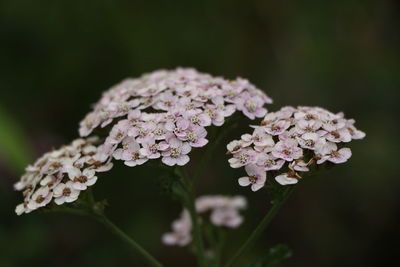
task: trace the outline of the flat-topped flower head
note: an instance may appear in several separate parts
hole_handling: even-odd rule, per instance
[[[45,154],[34,163],[26,168],[26,172],[14,186],[16,190],[23,192],[24,202],[16,207],[16,212],[18,215],[30,212],[44,206],[48,205],[53,200],[58,205],[72,202],[78,199],[80,192],[85,190],[94,184],[97,180],[96,172],[102,172],[110,170],[112,166],[110,153],[106,153],[103,146],[97,146],[100,140],[95,137],[84,139],[78,139],[72,142],[71,144]]]
[[[278,172],[274,180],[283,185],[296,184],[301,177],[299,173],[309,172],[311,165],[327,162],[338,164],[348,161],[352,154],[350,148],[342,146],[354,139],[361,139],[365,137],[365,133],[355,128],[353,119],[345,119],[343,113],[334,114],[320,107],[307,107],[301,106],[296,108],[292,107],[285,107],[278,111],[266,114],[260,125],[250,127],[255,128],[253,134],[243,134],[240,140],[233,140],[227,145],[228,153],[233,156],[228,160],[232,168],[244,167],[248,175],[239,179],[239,185],[244,186],[250,185],[253,192],[263,187],[268,171]]]
[[[203,147],[208,143],[206,126],[220,126],[224,124],[226,118],[230,116],[236,111],[240,111],[250,119],[261,118],[266,114],[265,104],[273,102],[267,95],[244,79],[229,80],[198,72],[193,69],[184,69],[180,68],[171,71],[163,70],[153,72],[136,79],[127,79],[104,93],[100,100],[80,124],[79,132],[81,136],[88,136],[95,130],[106,127],[111,127],[105,142],[111,150],[115,159],[125,161],[126,166],[134,166],[142,164],[149,159],[156,159],[162,157],[162,162],[167,165],[185,165],[189,160],[189,147]],[[261,145],[270,141],[262,135],[253,137],[254,142]],[[168,143],[174,138],[182,142],[178,148]],[[158,145],[166,142],[168,146]]]
[[[218,227],[235,228],[239,227],[242,223],[244,219],[239,212],[247,207],[247,202],[245,198],[241,196],[237,196],[231,197],[219,195],[212,196],[206,195],[207,196],[202,196],[196,199],[195,204],[196,212],[201,215],[207,215],[209,222],[213,225]],[[192,225],[189,213],[185,208],[182,212],[180,218],[172,222],[172,232],[166,233],[162,236],[162,240],[165,245],[185,246],[191,243],[192,239]]]

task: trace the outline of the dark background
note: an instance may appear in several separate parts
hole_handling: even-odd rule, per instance
[[[365,140],[352,142],[353,156],[348,163],[338,166],[324,176],[303,182],[252,252],[251,258],[262,255],[269,246],[286,242],[295,254],[280,266],[386,266],[395,258],[399,250],[400,197],[399,154],[399,106],[400,65],[399,2],[382,0],[290,1],[187,1],[182,0],[168,1],[43,1],[1,0],[0,8],[0,266],[145,266],[123,243],[94,221],[70,215],[34,213],[19,217],[14,214],[14,208],[23,198],[11,189],[26,165],[44,152],[76,138],[78,123],[105,90],[125,77],[136,77],[145,72],[180,66],[194,67],[201,71],[232,78],[239,76],[245,77],[267,92],[276,101],[268,110],[275,110],[284,105],[320,105],[334,112],[345,111],[347,116],[357,119],[357,126],[368,134]],[[170,222],[178,216],[180,206],[162,194],[154,173],[147,167],[131,169],[118,165],[113,172],[103,175],[95,187],[96,197],[111,202],[107,212],[113,220],[168,266],[191,266],[194,258],[184,249],[162,246],[160,235],[170,229]],[[253,228],[269,207],[266,192],[250,193],[248,189],[238,187],[236,179],[243,173],[229,168],[224,151],[225,139],[201,183],[199,194],[227,193],[248,195],[249,204],[245,224],[230,235],[228,253],[232,252]],[[237,138],[246,128],[234,132],[230,138]],[[189,166],[196,166],[194,158]]]

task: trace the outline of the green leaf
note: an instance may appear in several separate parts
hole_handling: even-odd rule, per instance
[[[0,107],[0,156],[6,163],[12,171],[19,172],[23,170],[26,166],[31,161],[33,157],[31,148],[29,144],[27,136],[14,119],[2,109]]]
[[[288,247],[288,246],[281,244],[279,244],[269,249],[268,253],[262,258],[251,264],[245,265],[245,267],[260,267],[275,266],[285,260],[291,257],[292,256],[292,252]]]

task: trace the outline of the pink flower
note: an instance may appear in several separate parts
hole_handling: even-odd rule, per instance
[[[128,132],[128,136],[133,137],[135,138],[136,142],[141,143],[149,142],[150,140],[154,138],[154,134],[153,132],[156,128],[157,127],[155,123],[150,121],[151,122],[145,122],[141,124],[134,127],[130,128]]]
[[[167,131],[172,132],[179,138],[185,138],[186,136],[186,130],[189,128],[190,124],[189,120],[185,119],[182,117],[178,117],[175,122],[169,121],[165,124],[165,127]]]
[[[317,147],[325,144],[326,142],[325,138],[321,137],[316,133],[304,133],[302,136],[297,138],[297,140],[300,146],[307,149],[313,150]]]
[[[325,161],[329,161],[333,163],[338,164],[346,162],[351,156],[352,154],[350,149],[348,148],[342,148],[338,150],[337,149],[337,144],[328,142],[324,147],[319,150],[320,154],[321,155],[319,160],[317,160],[317,164],[321,164],[325,162]]]
[[[296,160],[292,162],[291,162],[289,166],[289,168],[295,171],[307,172],[309,171],[308,164],[302,160]]]
[[[298,121],[295,128],[296,128],[297,133],[302,134],[307,133],[311,133],[315,132],[322,127],[322,122],[318,120],[305,120],[303,119]]]
[[[261,167],[263,167],[264,171],[278,170],[281,169],[285,162],[284,160],[280,159],[279,159],[268,153],[262,154],[258,156],[257,165]]]
[[[176,138],[170,138],[170,139],[166,141],[169,143],[169,148],[168,150],[163,152],[162,155],[163,155],[162,162],[168,166],[172,166],[177,165],[182,166],[189,162],[189,156],[187,155],[190,151],[191,150],[191,146],[187,143],[180,140]]]
[[[211,124],[211,118],[205,113],[200,109],[195,109],[193,110],[189,110],[183,114],[184,118],[190,121],[190,123],[196,125],[204,127],[212,125]]]
[[[205,146],[208,142],[207,138],[206,140],[205,138],[207,134],[207,132],[204,127],[192,125],[186,130],[186,134],[184,139],[182,139],[186,141],[193,147],[201,147]]]
[[[148,158],[141,154],[140,151],[140,145],[132,138],[127,138],[124,145],[122,149],[117,149],[114,153],[113,155],[115,159],[119,159],[124,160],[124,164],[128,166],[133,167],[139,165],[141,165],[148,161]]]
[[[237,228],[243,221],[243,217],[241,216],[240,215],[236,209],[217,209],[212,212],[210,216],[210,220],[214,225],[219,226],[223,226],[231,228]]]
[[[233,155],[233,158],[229,159],[230,166],[233,168],[238,168],[246,165],[251,164],[256,162],[256,152],[252,149],[248,148],[244,148]]]
[[[254,166],[253,164],[245,166],[246,173],[247,171],[248,176],[240,178],[239,179],[238,181],[240,186],[246,186],[251,185],[251,190],[254,192],[260,189],[264,186],[266,179],[266,173],[263,168],[259,167],[255,165]]]
[[[286,131],[290,126],[291,125],[290,121],[286,120],[278,120],[278,121],[271,123],[265,126],[265,131],[270,134],[273,135],[279,135]]]
[[[280,158],[285,160],[288,161],[292,161],[299,158],[303,156],[303,150],[297,146],[298,144],[297,142],[291,139],[287,139],[286,141],[280,141],[277,143],[272,151],[272,155],[276,157],[276,158]]]
[[[162,236],[162,240],[164,244],[169,245],[187,246],[192,240],[191,234],[192,226],[191,219],[189,214],[187,210],[184,210],[182,213],[180,218],[172,223],[172,226],[173,232],[167,233]]]
[[[266,146],[270,147],[274,146],[275,143],[271,135],[267,134],[263,128],[257,127],[254,131],[252,135],[248,134],[245,134],[241,136],[242,142],[243,140],[243,146],[249,146],[252,144],[256,145],[254,146],[266,147]]]
[[[106,143],[111,144],[117,144],[121,142],[125,137],[129,128],[129,121],[127,120],[123,120],[119,122],[112,128],[112,129],[109,135],[106,140]]]
[[[261,97],[257,96],[251,96],[251,95],[247,93],[243,93],[242,97],[237,100],[236,104],[239,110],[241,110],[244,114],[244,115],[253,120],[253,119],[265,116],[265,115],[267,111],[263,106],[265,102],[264,101]]]
[[[329,141],[337,143],[344,142],[349,142],[351,141],[351,137],[350,133],[348,129],[343,128],[343,129],[332,131],[327,133],[324,137]]]
[[[143,143],[143,148],[140,149],[140,154],[150,159],[155,159],[161,157],[161,152],[165,151],[169,148],[169,144],[168,143],[164,141],[157,143],[153,140],[149,142],[144,144]]]
[[[244,146],[244,142],[241,140],[234,140],[230,142],[227,146],[227,150],[229,154],[234,154],[240,151]]]

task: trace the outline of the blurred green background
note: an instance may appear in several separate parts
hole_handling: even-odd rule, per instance
[[[273,111],[284,105],[319,105],[335,112],[342,111],[357,120],[356,126],[368,133],[366,140],[352,142],[353,156],[348,164],[338,166],[323,177],[302,183],[291,199],[253,250],[249,258],[260,256],[271,246],[278,243],[287,243],[294,251],[293,257],[280,266],[387,266],[396,256],[399,248],[400,198],[399,154],[400,36],[400,3],[394,0],[278,1],[211,1],[113,1],[1,0],[0,6],[0,266],[145,266],[123,243],[94,221],[70,215],[32,213],[18,218],[14,213],[14,206],[22,200],[20,194],[13,191],[12,185],[22,173],[25,166],[44,152],[76,138],[78,123],[106,89],[126,77],[135,77],[155,69],[188,66],[206,72],[231,78],[238,76],[245,77],[267,92],[276,102],[268,108]],[[118,165],[113,172],[103,175],[96,185],[96,198],[107,198],[111,205],[108,210],[110,217],[168,266],[193,266],[193,257],[184,249],[163,246],[160,241],[161,234],[169,230],[171,221],[177,217],[181,207],[162,193],[155,174],[146,166],[134,169],[124,168]],[[235,184],[242,171],[229,169],[224,151],[226,138],[202,182],[198,194],[230,193],[247,195],[249,203],[245,224],[230,235],[227,255],[237,247],[267,210],[269,197],[263,192],[253,194]],[[229,137],[236,138],[247,128],[243,127]],[[189,166],[197,164],[194,158]]]

